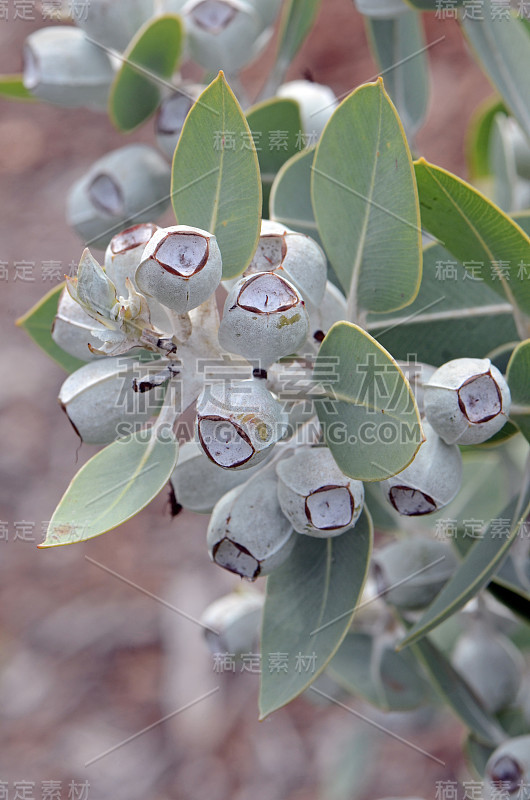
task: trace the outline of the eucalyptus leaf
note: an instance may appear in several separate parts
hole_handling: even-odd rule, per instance
[[[402,124],[381,80],[358,88],[339,105],[326,126],[317,148],[313,167],[312,198],[316,221],[326,252],[348,298],[350,321],[356,321],[361,310],[384,312],[405,307],[416,298],[421,282],[422,256],[419,206],[412,162]]]
[[[259,238],[261,223],[262,193],[258,160],[248,124],[236,99],[221,72],[199,97],[187,116],[174,154],[171,191],[173,206],[178,223],[198,227],[216,235],[223,259],[223,279],[233,278],[242,273],[251,261]]]
[[[288,560],[268,578],[261,641],[262,667],[259,706],[262,719],[300,695],[324,670],[344,639],[352,620],[355,608],[363,590],[371,554],[373,531],[371,519],[365,510],[354,528],[339,536],[323,539],[298,534],[294,549]],[[279,653],[288,654],[288,670],[274,669],[272,658]]]
[[[310,236],[322,245],[311,202],[311,171],[314,159],[315,149],[311,148],[298,153],[287,161],[278,172],[272,185],[270,197],[270,218],[279,221],[292,229]]]
[[[134,37],[124,54],[122,64],[114,79],[109,96],[108,107],[110,119],[118,130],[129,133],[147,120],[156,110],[161,100],[161,87],[165,87],[176,69],[180,58],[183,34],[181,18],[172,14],[166,14],[148,21],[140,29]]]
[[[520,280],[520,264],[527,262],[530,249],[530,239],[515,222],[474,188],[449,172],[420,159],[415,164],[420,200],[422,223],[429,231],[440,239],[445,248],[466,266],[474,265],[477,275],[503,298],[511,303],[521,319],[521,327],[525,329],[530,325],[530,280]]]
[[[521,20],[513,14],[494,13],[497,5],[494,0],[482,0],[480,14],[473,18],[468,14],[461,17],[462,29],[483,69],[501,96],[504,102],[523,129],[530,137],[530,83],[527,78],[530,73],[530,53],[528,32]]]
[[[512,402],[510,413],[510,418],[517,426],[529,443],[530,441],[530,338],[518,345],[511,357],[508,365],[507,376]]]
[[[256,147],[261,174],[263,197],[263,218],[269,219],[269,200],[272,184],[276,175],[285,162],[299,152],[302,148],[302,124],[299,104],[295,101],[283,98],[275,98],[253,106],[247,113],[247,121],[252,133]],[[283,134],[279,138],[275,134],[279,131]]]
[[[385,86],[396,107],[403,125],[409,136],[413,138],[425,120],[429,97],[429,67],[426,51],[426,42],[422,25],[421,16],[413,11],[408,11],[391,18],[381,19],[364,17],[373,56],[385,78]]]
[[[21,317],[17,320],[16,324],[23,329],[40,348],[67,372],[71,373],[83,366],[85,362],[70,355],[60,348],[54,341],[51,335],[60,297],[66,283],[62,283],[52,289],[36,304]]]
[[[273,94],[282,82],[290,65],[309,33],[315,21],[323,0],[285,0],[281,16],[275,61],[264,91],[264,95]]]
[[[31,102],[36,102],[37,98],[26,89],[23,82],[23,75],[18,74],[16,75],[4,75],[0,76],[0,97],[12,100]]]
[[[483,102],[473,114],[466,137],[466,158],[469,171],[473,180],[487,177],[490,173],[490,160],[489,156],[490,140],[494,120],[498,113],[508,114],[506,107],[503,102],[495,95]]]
[[[521,494],[513,499],[503,511],[500,518],[511,520],[509,535],[499,535],[495,521],[491,521],[459,567],[428,609],[409,631],[400,646],[405,647],[422,638],[446,619],[457,612],[473,597],[489,583],[502,563],[530,512],[530,478],[526,475]]]
[[[349,477],[366,481],[381,481],[401,471],[413,460],[423,440],[423,436],[418,409],[409,385],[394,359],[365,331],[351,323],[337,322],[331,329],[322,343],[314,368],[315,404],[326,442],[339,468]]]
[[[498,113],[494,119],[491,133],[490,154],[491,172],[494,178],[493,195],[494,202],[507,213],[514,210],[516,201],[515,195],[517,176],[514,147],[509,133],[510,122],[504,113]]]
[[[85,541],[111,530],[137,514],[160,492],[169,479],[178,458],[178,442],[168,434],[163,438],[146,431],[117,440],[92,457],[79,471],[70,484],[55,511],[49,524],[45,540],[39,547],[45,548]]]

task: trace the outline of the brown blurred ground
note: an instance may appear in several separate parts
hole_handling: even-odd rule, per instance
[[[369,727],[338,707],[316,707],[303,698],[263,723],[257,723],[257,676],[215,674],[197,626],[84,559],[90,557],[195,617],[236,582],[209,564],[204,541],[205,519],[184,513],[173,522],[168,516],[165,495],[120,530],[83,545],[38,552],[43,526],[72,475],[92,451],[84,446],[76,463],[77,440],[55,400],[63,375],[12,323],[54,284],[41,281],[42,261],[61,261],[63,272],[80,256],[80,243],[64,222],[64,199],[69,186],[98,156],[124,143],[104,115],[0,101],[0,187],[1,217],[0,260],[9,264],[8,280],[0,282],[2,341],[1,378],[0,468],[2,472],[0,516],[9,540],[0,542],[0,781],[9,781],[9,797],[15,797],[15,782],[34,781],[33,796],[40,799],[43,780],[63,781],[61,798],[68,797],[68,783],[90,781],[90,798],[169,800],[173,798],[298,800],[355,796],[321,788],[342,752],[344,767],[367,740],[371,749],[361,771],[368,784],[355,795],[356,800],[370,800],[388,794],[434,795],[434,781],[461,776],[460,730],[449,717],[435,723],[417,715],[408,724],[400,716],[383,722],[447,762],[445,769]],[[472,110],[492,91],[467,54],[455,23],[426,19],[428,40],[447,37],[429,51],[434,80],[430,117],[417,142],[422,155],[464,176],[463,139]],[[349,0],[326,0],[316,27],[289,73],[294,79],[310,69],[313,78],[342,93],[375,76],[376,69],[368,52],[361,20]],[[40,12],[35,10],[35,22],[0,20],[0,73],[20,70],[22,41],[39,24]],[[219,685],[220,691],[87,767],[85,762]],[[246,84],[251,95],[258,92],[268,56],[247,71]],[[34,281],[14,280],[14,261],[35,263]],[[150,122],[132,139],[152,142]],[[14,539],[23,529],[34,542]],[[363,709],[373,719],[383,720],[375,711]]]

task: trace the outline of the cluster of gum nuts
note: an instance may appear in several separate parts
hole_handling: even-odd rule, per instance
[[[292,445],[287,438],[293,434],[295,405],[289,412],[269,387],[280,359],[317,349],[325,331],[345,314],[344,296],[328,281],[325,255],[315,241],[276,222],[264,221],[255,256],[242,278],[224,282],[227,293],[218,335],[221,351],[245,358],[253,370],[251,379],[210,383],[197,399],[196,440],[185,444],[171,481],[179,503],[185,508],[211,514],[207,537],[210,556],[217,564],[250,580],[271,572],[287,559],[295,543],[295,533],[318,537],[334,537],[356,526],[364,503],[364,484],[345,475],[338,468],[329,449],[319,441]],[[408,468],[380,484],[384,496],[397,512],[405,516],[430,514],[449,504],[460,488],[462,468],[459,445],[477,444],[490,438],[506,423],[510,402],[509,388],[499,370],[486,359],[461,358],[435,369],[422,387],[423,424],[426,440]],[[222,278],[221,254],[214,234],[184,225],[162,228],[144,223],[114,236],[106,251],[105,270],[119,292],[124,290],[126,277],[148,299],[153,323],[168,327],[167,309],[182,316],[213,296]],[[107,358],[90,361],[67,379],[60,392],[60,402],[83,440],[97,442],[116,435],[116,386],[100,380]],[[52,335],[58,345],[77,356],[83,348],[87,359],[87,341],[96,324],[68,295],[63,295]],[[100,429],[106,403],[113,425]],[[283,445],[272,455],[276,443]]]

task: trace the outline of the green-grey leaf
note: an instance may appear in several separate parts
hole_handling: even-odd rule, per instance
[[[485,0],[481,4],[481,19],[471,19],[469,15],[461,21],[462,29],[483,69],[500,94],[504,102],[526,132],[530,137],[530,82],[526,79],[530,71],[530,52],[528,31],[522,23],[515,15],[495,14],[493,0]]]
[[[0,76],[0,96],[12,100],[31,102],[36,102],[37,98],[32,95],[25,87],[23,83],[23,77],[20,73],[16,75],[4,75]]]
[[[203,92],[188,114],[174,155],[171,188],[173,206],[178,223],[198,227],[215,234],[222,254],[224,279],[232,278],[242,273],[250,262],[255,251],[260,234],[262,198],[260,173],[256,151],[252,143],[249,126],[236,98],[221,73]]]
[[[171,78],[179,62],[183,33],[181,18],[172,14],[166,14],[148,21],[137,33],[124,53],[122,64],[114,79],[109,96],[108,109],[110,118],[117,129],[123,132],[130,132],[147,120],[156,111],[161,99],[161,90]]]
[[[530,210],[516,212],[510,215],[514,222],[530,237]]]
[[[513,307],[506,301],[500,301],[498,295],[483,281],[474,279],[472,271],[466,271],[461,263],[439,244],[430,244],[424,250],[422,283],[418,295],[412,304],[398,313],[372,314],[367,315],[366,329],[399,360],[409,360],[412,355],[419,361],[438,366],[452,359],[464,357],[484,358],[493,350],[509,341],[517,340],[518,336],[513,317]]]
[[[322,245],[311,202],[311,169],[313,164],[315,149],[311,148],[302,151],[289,159],[278,172],[272,186],[270,197],[270,211],[271,219],[279,221],[295,230],[310,236]]]
[[[508,365],[507,376],[512,402],[510,413],[510,418],[518,427],[529,443],[530,441],[530,339],[518,345],[511,357]]]
[[[350,626],[358,600],[362,592],[371,554],[373,531],[370,516],[365,510],[354,528],[339,536],[323,539],[296,534],[297,539],[293,552],[287,561],[268,578],[261,641],[262,665],[260,696],[260,719],[285,705],[298,696],[321,674],[339,647]],[[288,671],[270,669],[269,658],[274,653],[286,653],[288,657]]]
[[[373,705],[387,711],[410,710],[418,707],[428,699],[429,689],[414,657],[407,651],[398,653],[388,644],[379,646],[378,641],[370,633],[354,632],[347,635],[328,667],[329,674],[345,689],[355,695],[359,695]]]
[[[274,98],[258,104],[249,110],[247,114],[247,121],[255,140],[261,175],[263,195],[263,217],[269,219],[269,200],[272,184],[276,175],[285,162],[301,150],[301,137],[302,125],[299,105],[296,101],[285,98]],[[274,133],[280,131],[282,135],[281,139],[275,141]]]
[[[504,732],[496,720],[489,714],[463,679],[453,668],[445,656],[429,639],[425,638],[411,646],[413,651],[422,664],[434,688],[443,699],[480,742],[495,746],[501,743],[505,737]]]
[[[394,359],[365,331],[351,323],[338,322],[331,329],[322,343],[314,368],[315,394],[315,405],[326,441],[340,469],[347,475],[358,480],[373,481],[383,480],[403,470],[413,459],[423,440],[423,436],[418,409],[409,385]]]
[[[323,0],[285,0],[280,21],[275,63],[263,94],[274,93],[279,85],[283,80],[289,66],[308,35],[315,21]]]
[[[517,181],[517,174],[514,147],[509,133],[510,123],[505,114],[499,112],[494,119],[491,133],[490,156],[491,172],[494,178],[493,195],[494,202],[507,213],[513,210],[515,205],[515,193]]]
[[[74,477],[56,509],[49,524],[45,540],[39,547],[53,547],[87,540],[111,530],[137,514],[158,494],[167,482],[175,466],[178,455],[178,444],[172,437],[161,438],[146,431],[113,442],[89,460]]]
[[[510,302],[523,318],[523,327],[527,326],[530,320],[523,315],[530,315],[530,280],[521,280],[518,274],[521,262],[526,263],[530,249],[530,239],[515,222],[474,188],[449,172],[420,159],[415,164],[421,206],[422,224],[444,244],[445,248],[465,265],[476,264],[478,276],[502,297]]]
[[[420,14],[411,11],[386,19],[364,17],[372,52],[377,63],[385,77],[385,86],[396,107],[405,129],[410,137],[414,136],[425,120],[429,97],[429,65],[426,53],[426,43]]]
[[[503,561],[530,511],[530,479],[526,476],[521,495],[513,499],[503,511],[500,518],[512,520],[509,535],[499,536],[494,521],[489,524],[454,574],[421,618],[411,628],[400,646],[404,647],[419,640],[450,616],[459,610],[482,589],[488,584]]]
[[[503,102],[499,100],[497,95],[489,98],[481,104],[472,117],[466,137],[466,158],[470,175],[473,180],[486,177],[490,174],[490,165],[489,154],[490,140],[493,122],[497,114],[502,113],[507,115],[507,109]]]
[[[66,283],[62,283],[52,289],[35,305],[17,320],[17,325],[24,329],[31,338],[39,347],[68,373],[72,373],[86,363],[70,355],[61,349],[52,338],[52,332],[53,324],[57,311],[59,300]]]
[[[422,256],[419,206],[412,162],[402,124],[380,78],[376,83],[369,83],[358,88],[341,103],[327,123],[317,148],[313,167],[312,198],[316,221],[328,256],[349,300],[349,320],[356,321],[360,309],[382,312],[402,308],[413,301],[418,292],[421,280]]]

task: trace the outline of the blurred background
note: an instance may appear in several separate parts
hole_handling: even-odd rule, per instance
[[[462,728],[448,712],[383,715],[350,696],[346,704],[433,754],[444,767],[337,706],[304,696],[260,724],[257,710],[258,674],[218,670],[204,643],[201,628],[185,616],[198,618],[210,602],[239,582],[210,564],[205,545],[206,518],[184,512],[172,520],[166,491],[149,508],[117,530],[83,545],[38,551],[47,522],[72,475],[96,450],[82,445],[55,401],[64,375],[13,323],[79,261],[82,245],[64,221],[65,199],[70,185],[102,154],[125,143],[104,114],[0,100],[0,323],[2,331],[0,397],[0,797],[18,800],[137,799],[280,800],[371,800],[389,795],[435,796],[437,784],[471,779],[461,756]],[[428,42],[442,38],[429,52],[433,81],[430,114],[416,141],[419,153],[465,178],[464,137],[471,113],[493,91],[468,53],[455,22],[424,15]],[[342,94],[375,77],[377,69],[369,53],[362,21],[350,0],[326,0],[315,27],[289,71],[289,80],[308,76]],[[0,1],[0,73],[21,71],[23,39],[45,23],[38,2]],[[271,43],[263,56],[243,73],[243,83],[252,99],[259,93],[274,50]],[[153,143],[152,120],[129,137],[129,141]]]

